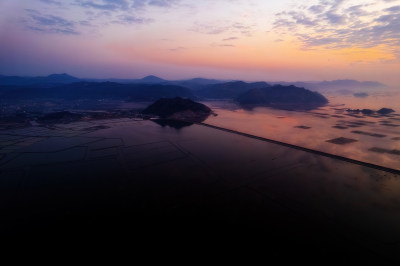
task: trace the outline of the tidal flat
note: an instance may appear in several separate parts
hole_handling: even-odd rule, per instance
[[[0,139],[8,151],[0,159],[1,202],[1,234],[6,237],[25,237],[53,235],[60,237],[85,235],[93,238],[116,239],[120,236],[133,237],[138,241],[160,240],[172,238],[194,244],[200,239],[215,238],[228,242],[264,238],[269,241],[261,245],[278,259],[288,253],[308,259],[307,251],[313,250],[315,262],[322,256],[333,256],[333,261],[378,262],[382,264],[400,261],[398,249],[400,215],[400,180],[398,175],[226,132],[195,124],[177,129],[166,125],[161,126],[153,121],[125,118],[54,125],[50,128],[37,126],[0,132]]]
[[[329,105],[310,111],[293,111],[281,110],[264,107],[258,107],[251,110],[246,110],[239,107],[234,103],[220,102],[207,102],[219,116],[210,116],[204,123],[270,139],[316,150],[330,153],[395,169],[400,170],[400,158],[397,152],[387,153],[377,153],[370,149],[374,147],[387,150],[400,151],[400,142],[396,140],[400,137],[400,129],[399,112],[383,115],[375,114],[371,115],[355,114],[347,110],[355,108],[370,108],[377,111],[384,106],[399,110],[398,103],[400,99],[398,92],[380,92],[366,98],[357,98],[349,96],[328,95]],[[341,140],[347,139],[352,141],[331,141],[336,139]]]
[[[400,217],[399,140],[400,132],[398,127],[384,125],[389,122],[394,125],[399,124],[398,113],[381,116],[355,115],[346,111],[350,106],[330,101],[329,105],[310,111],[291,111],[260,107],[246,111],[230,101],[209,101],[204,103],[213,109],[215,115],[211,115],[202,123],[175,122],[144,119],[131,110],[139,110],[146,103],[114,103],[114,110],[85,120],[26,124],[19,127],[3,127],[0,132],[1,235],[5,237],[22,238],[51,235],[61,238],[87,236],[95,238],[118,240],[118,236],[131,237],[143,243],[153,240],[177,239],[195,245],[199,239],[214,239],[239,245],[260,239],[269,239],[259,247],[267,249],[273,258],[290,261],[289,253],[318,264],[320,257],[331,257],[333,263],[341,262],[395,264],[399,262]],[[368,163],[362,165],[328,156],[321,156],[317,151]],[[388,171],[368,167],[369,163],[394,170]],[[105,111],[93,105],[91,113]],[[305,149],[291,148],[292,144]],[[80,112],[75,109],[67,109],[72,112]],[[266,138],[277,143],[262,140]],[[310,249],[314,255],[309,257]]]

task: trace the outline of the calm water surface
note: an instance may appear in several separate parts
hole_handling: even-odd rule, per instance
[[[233,103],[221,102],[206,102],[219,115],[210,117],[204,122],[209,124],[227,128],[267,138],[318,150],[388,167],[400,169],[400,95],[399,90],[388,90],[386,91],[369,93],[369,97],[361,98],[350,95],[343,95],[325,94],[330,101],[327,106],[306,112],[280,110],[264,107],[259,107],[252,110],[244,110]],[[367,109],[378,110],[384,107],[393,109],[397,112],[385,116],[379,115],[368,116],[361,114],[351,114],[345,110],[350,109]],[[345,137],[349,142],[344,144],[337,144],[326,141]]]

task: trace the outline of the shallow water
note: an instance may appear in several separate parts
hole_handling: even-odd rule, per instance
[[[369,261],[367,251],[372,249],[381,266],[381,258],[399,262],[400,216],[400,181],[397,175],[230,133],[198,125],[176,128],[158,125],[150,120],[118,119],[80,122],[56,125],[52,128],[38,127],[0,131],[0,142],[9,149],[0,160],[0,208],[2,212],[0,234],[23,235],[37,232],[50,234],[64,227],[70,235],[115,233],[135,239],[139,237],[155,239],[165,232],[172,232],[172,237],[187,235],[194,240],[193,232],[198,230],[213,237],[223,230],[229,235],[240,233],[268,240],[277,251],[285,254],[316,252],[326,247],[336,259],[337,250],[352,250],[348,257]],[[217,109],[221,121],[227,121],[230,114],[235,125],[240,125],[238,118],[255,117],[259,119],[270,117],[277,129],[276,138],[284,128],[306,133],[332,119],[315,118],[314,114],[262,109],[252,114],[242,110],[232,111],[226,109]],[[293,128],[300,121],[309,123],[311,129]],[[293,134],[293,140],[307,139],[302,134]],[[243,120],[256,128],[255,120]],[[325,144],[344,148],[348,145]],[[287,118],[275,118],[284,114]],[[288,245],[294,246],[288,252]]]
[[[400,94],[393,90],[370,93],[368,97],[358,98],[352,95],[327,95],[329,102],[328,106],[305,112],[280,110],[264,107],[259,107],[252,110],[244,110],[233,103],[221,102],[206,102],[218,115],[209,117],[205,123],[271,139],[342,156],[395,169],[400,169],[400,114],[399,110]],[[361,114],[353,114],[346,111],[346,109],[367,109],[378,110],[384,107],[393,109],[397,112],[387,115],[377,115],[369,116]]]

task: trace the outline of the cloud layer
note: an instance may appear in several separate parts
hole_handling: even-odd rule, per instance
[[[39,0],[43,6],[35,8],[25,9],[25,15],[23,21],[27,29],[44,33],[75,35],[81,34],[87,26],[98,27],[102,27],[106,24],[119,24],[123,25],[146,24],[153,22],[152,18],[146,17],[146,11],[150,8],[170,8],[177,4],[180,0],[71,0],[67,1],[49,0]],[[76,13],[84,13],[84,19],[77,18]],[[60,11],[61,15],[53,15],[54,11]],[[62,12],[63,11],[69,10],[71,12]]]
[[[350,48],[350,47],[369,48],[384,45],[388,47],[400,47],[400,6],[398,1],[389,1],[387,0],[371,2],[365,1],[361,3],[349,0],[319,0],[317,4],[305,6],[298,6],[292,11],[286,11],[276,14],[276,19],[274,22],[274,30],[283,36],[288,34],[293,35],[302,43],[304,49],[308,49],[318,47],[323,47],[331,49]]]
[[[72,35],[76,35],[80,33],[76,29],[76,24],[74,21],[68,20],[58,16],[52,15],[45,15],[38,11],[30,9],[27,9],[26,11],[28,15],[24,21],[26,25],[26,27],[32,30],[41,32],[54,33],[58,33]]]
[[[169,7],[178,2],[180,0],[76,0],[75,3],[83,7],[88,7],[96,9],[105,10],[122,10],[126,11],[134,9],[143,8],[150,6]],[[50,1],[46,0],[44,1]]]

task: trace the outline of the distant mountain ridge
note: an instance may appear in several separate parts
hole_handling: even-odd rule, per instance
[[[5,86],[40,86],[45,87],[56,86],[62,84],[66,84],[80,81],[80,79],[69,75],[65,73],[61,74],[52,74],[48,76],[29,77],[11,76],[6,76],[0,75],[0,85]]]
[[[61,74],[52,74],[48,76],[43,78],[48,80],[63,83],[71,83],[80,81],[80,79],[72,76],[65,73]]]
[[[30,77],[4,76],[0,75],[0,97],[13,100],[38,98],[45,99],[55,98],[64,99],[118,99],[128,101],[152,101],[162,98],[178,97],[189,98],[197,100],[233,100],[242,95],[242,101],[246,97],[253,97],[254,102],[265,99],[265,95],[272,92],[268,88],[274,87],[274,90],[293,85],[297,87],[326,94],[335,93],[352,95],[372,89],[386,88],[386,85],[376,82],[369,81],[361,82],[354,80],[340,80],[316,82],[280,82],[279,84],[273,83],[259,82],[229,81],[200,78],[196,78],[184,80],[169,81],[153,75],[150,75],[140,79],[82,79],[74,77],[65,73],[61,74],[54,74],[44,77]],[[268,96],[269,98],[278,96],[274,94]],[[291,93],[286,96],[292,97]]]
[[[0,75],[0,86],[45,86],[47,87],[54,86],[82,81],[95,82],[105,82],[107,81],[119,83],[130,83],[153,84],[165,84],[182,86],[194,90],[198,90],[215,85],[215,89],[222,90],[222,87],[229,87],[233,89],[235,83],[241,82],[243,86],[252,87],[250,86],[259,87],[266,86],[270,84],[275,85],[293,85],[304,88],[314,90],[339,89],[347,88],[348,89],[369,89],[386,88],[387,85],[374,81],[360,81],[348,79],[327,81],[294,82],[260,82],[247,82],[236,80],[232,81],[201,78],[196,78],[180,80],[168,80],[152,75],[147,76],[140,79],[118,79],[112,78],[106,79],[78,78],[65,73],[60,74],[52,74],[48,76],[29,77],[13,76]],[[217,86],[217,84],[223,84],[226,83],[226,85]]]
[[[0,94],[1,98],[14,100],[19,99],[62,99],[66,100],[89,99],[93,100],[106,99],[116,99],[128,101],[154,101],[162,97],[169,98],[176,97],[195,98],[192,92],[187,88],[173,85],[151,84],[124,84],[112,82],[89,82],[82,81],[74,83],[65,84],[55,87],[21,87],[0,89]]]

